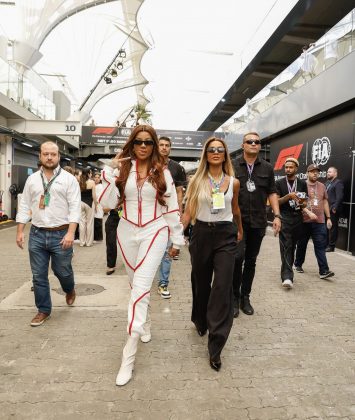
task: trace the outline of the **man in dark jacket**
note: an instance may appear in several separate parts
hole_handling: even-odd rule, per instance
[[[336,167],[330,167],[327,172],[327,181],[325,185],[327,190],[329,206],[330,206],[330,215],[332,224],[332,228],[329,230],[328,239],[328,244],[325,252],[334,252],[335,247],[338,234],[338,224],[340,213],[342,208],[342,204],[344,195],[344,186],[342,181],[337,178],[338,173]]]
[[[243,239],[244,245],[244,259],[237,255],[234,272],[233,285],[233,289],[235,302],[234,309],[234,317],[239,316],[239,299],[240,301],[240,308],[245,314],[251,315],[255,312],[250,302],[250,295],[255,272],[256,261],[267,226],[266,204],[268,199],[274,214],[273,226],[274,234],[277,235],[281,227],[281,217],[279,211],[279,206],[273,168],[270,164],[259,156],[261,145],[261,141],[259,135],[253,131],[244,135],[243,140],[243,155],[234,161],[235,176],[240,180],[239,204],[242,216],[243,229],[244,235]]]

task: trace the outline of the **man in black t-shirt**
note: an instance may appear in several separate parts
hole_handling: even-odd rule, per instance
[[[177,198],[180,212],[182,215],[183,188],[186,184],[186,174],[184,168],[179,164],[175,161],[169,158],[170,153],[171,149],[171,142],[170,138],[163,136],[159,138],[159,151],[161,155],[164,159],[168,169],[171,173],[175,186],[177,194]],[[171,295],[168,289],[170,271],[171,267],[171,259],[167,251],[166,251],[163,257],[159,270],[159,277],[158,292],[162,298],[167,299],[171,298]],[[171,245],[170,240],[168,243],[167,250]]]
[[[282,226],[279,235],[280,252],[282,264],[281,267],[281,276],[282,286],[287,289],[293,288],[293,281],[294,277],[293,268],[295,249],[297,241],[302,235],[303,217],[302,212],[307,212],[311,218],[313,214],[306,208],[307,198],[307,183],[296,176],[299,164],[297,159],[291,157],[286,159],[285,164],[285,172],[286,176],[276,182],[277,193],[279,198],[279,203],[282,220]]]
[[[272,166],[259,156],[261,148],[261,142],[259,134],[255,132],[249,132],[244,135],[242,147],[243,149],[243,155],[237,158],[233,163],[236,177],[240,181],[239,204],[242,218],[243,230],[243,240],[239,246],[243,251],[237,253],[235,264],[233,280],[234,306],[234,318],[238,317],[239,313],[239,307],[246,315],[253,315],[254,309],[250,302],[250,296],[255,275],[256,262],[266,230],[267,224],[267,216],[266,212],[268,200],[273,211],[274,217],[272,227],[276,237],[280,229],[281,225],[278,200],[276,192],[274,173]]]

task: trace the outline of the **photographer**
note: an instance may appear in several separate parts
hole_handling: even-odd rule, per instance
[[[316,218],[310,218],[308,213],[304,214],[303,232],[302,237],[298,240],[297,244],[295,262],[295,271],[302,273],[304,272],[302,266],[305,260],[308,242],[311,237],[319,269],[319,277],[322,279],[327,279],[335,275],[329,268],[326,255],[327,234],[327,230],[331,229],[332,225],[330,215],[330,211],[327,192],[324,184],[318,181],[320,170],[315,164],[310,164],[307,169],[307,187],[309,199],[307,204]]]
[[[306,208],[307,196],[307,183],[296,176],[299,164],[297,159],[291,157],[286,159],[285,164],[285,172],[286,176],[276,182],[277,193],[279,197],[280,212],[282,219],[282,226],[279,235],[280,252],[282,264],[281,267],[281,279],[283,287],[289,289],[293,288],[293,281],[294,277],[293,268],[295,250],[297,241],[302,235],[303,217],[301,212],[307,212],[308,216],[312,219],[317,217]]]

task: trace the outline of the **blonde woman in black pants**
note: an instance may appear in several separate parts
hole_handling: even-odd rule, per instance
[[[204,146],[199,166],[188,186],[186,206],[183,221],[185,228],[190,222],[194,225],[189,249],[192,267],[191,276],[193,302],[191,320],[195,324],[198,334],[202,336],[209,332],[208,341],[208,348],[211,367],[217,371],[221,368],[221,352],[228,338],[233,322],[233,275],[237,244],[241,240],[243,235],[240,211],[238,204],[239,182],[235,177],[232,165],[225,142],[218,138],[213,137],[208,139]]]

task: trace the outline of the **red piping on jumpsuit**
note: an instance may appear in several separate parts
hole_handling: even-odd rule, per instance
[[[161,231],[166,228],[168,228],[168,226],[164,226],[158,230],[155,234],[150,243],[145,255],[144,256],[141,261],[137,264],[135,268],[130,264],[124,252],[118,237],[117,238],[119,246],[121,250],[122,255],[127,265],[134,271],[141,266],[144,261],[154,242],[156,238],[160,232]]]
[[[167,214],[177,212],[181,211],[179,210],[181,209],[177,209],[169,211],[168,211],[162,214]]]
[[[140,225],[133,222],[127,218],[126,217],[122,217],[123,219],[132,224],[135,226],[140,227],[144,227],[148,225],[150,223],[154,221],[159,219],[159,218],[163,216],[163,214],[161,214],[161,215],[154,219],[149,220],[149,221],[144,224],[142,224]],[[165,212],[164,214],[166,214]]]
[[[132,319],[130,323],[129,330],[129,335],[131,335],[132,326],[134,321],[135,312],[135,308],[136,304],[148,294],[151,292],[149,291],[147,291],[136,300],[133,305],[132,315]]]
[[[138,184],[138,178],[139,174],[138,169],[138,159],[136,162],[136,184],[138,196],[138,226],[141,226],[142,214],[142,201],[141,190],[144,184],[145,180],[144,180],[142,185],[140,187]]]

